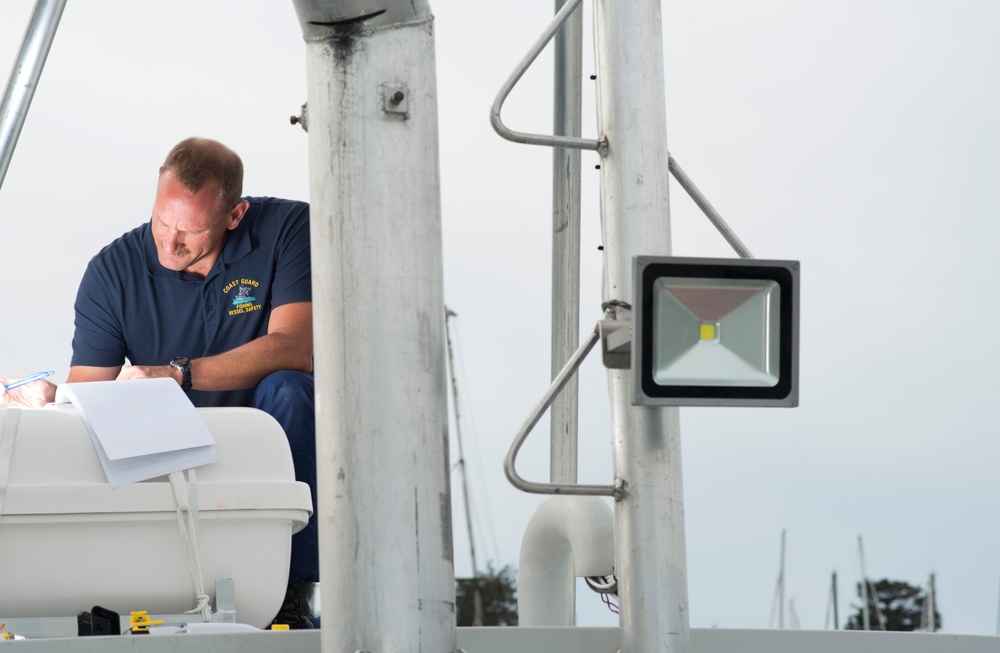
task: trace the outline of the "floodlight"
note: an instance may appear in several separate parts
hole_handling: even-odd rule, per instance
[[[797,372],[798,362],[798,262],[748,259],[720,259],[642,256],[634,258],[634,332],[631,365],[635,375],[635,393],[632,402],[637,405],[768,406],[795,406],[798,402]]]

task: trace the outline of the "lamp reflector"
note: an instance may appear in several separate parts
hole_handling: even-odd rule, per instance
[[[656,280],[653,291],[653,329],[664,336],[653,340],[653,375],[658,385],[687,385],[691,384],[773,386],[777,383],[778,343],[779,325],[770,323],[767,316],[772,315],[780,322],[776,305],[780,302],[780,288],[775,282],[766,280],[718,280],[663,277]]]

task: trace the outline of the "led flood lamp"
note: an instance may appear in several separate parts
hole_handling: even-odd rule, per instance
[[[634,333],[632,349],[632,368],[635,374],[635,405],[767,406],[795,406],[798,402],[797,372],[798,362],[798,262],[748,259],[718,259],[642,256],[634,258]]]

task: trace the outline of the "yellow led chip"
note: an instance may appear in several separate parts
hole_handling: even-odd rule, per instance
[[[700,340],[715,340],[716,336],[716,325],[713,323],[700,323]]]

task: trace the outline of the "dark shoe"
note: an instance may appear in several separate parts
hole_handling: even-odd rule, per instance
[[[310,605],[314,584],[310,581],[297,581],[289,584],[284,601],[272,624],[286,624],[291,629],[314,629],[313,622],[309,619],[311,612]]]

